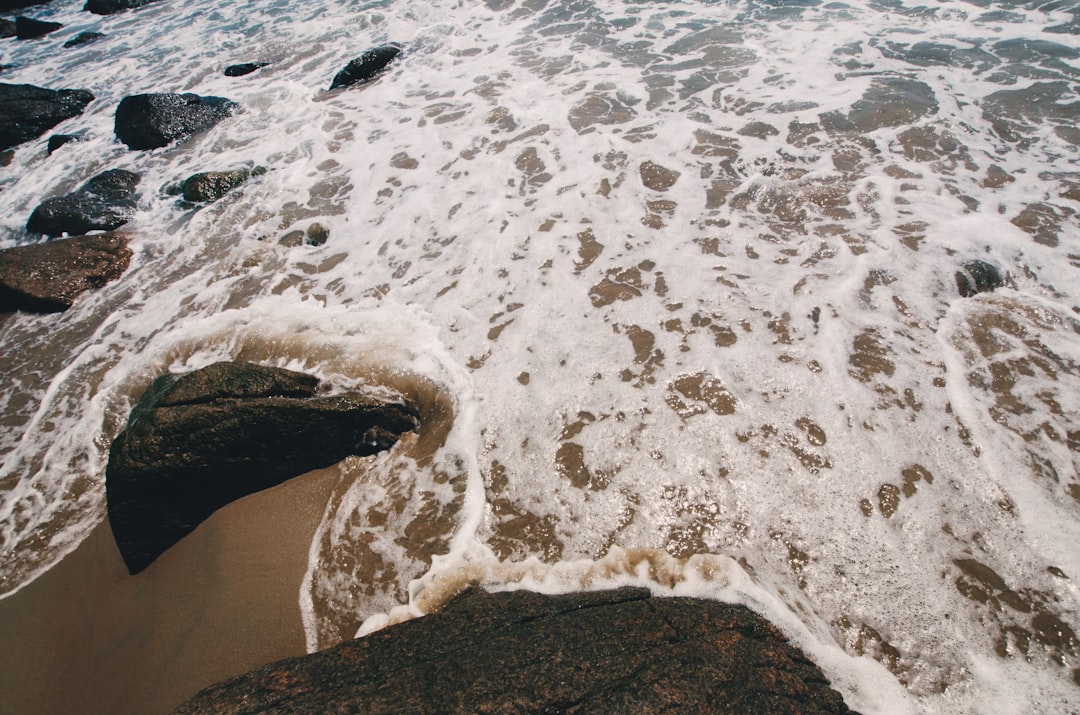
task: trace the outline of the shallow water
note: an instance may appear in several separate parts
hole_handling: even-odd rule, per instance
[[[347,460],[314,543],[301,599],[309,648],[324,647],[384,621],[432,608],[467,580],[558,589],[644,581],[658,590],[740,600],[765,612],[818,660],[852,707],[869,712],[1069,712],[1077,710],[1080,544],[1080,197],[1077,9],[1064,2],[661,2],[538,0],[247,3],[163,2],[105,19],[58,1],[42,9],[66,28],[37,42],[3,41],[2,81],[88,88],[98,97],[84,115],[57,128],[87,135],[47,157],[43,141],[22,146],[0,174],[0,246],[28,242],[24,223],[37,202],[114,166],[142,173],[140,213],[127,228],[137,254],[128,273],[60,315],[0,317],[1,588],[11,593],[57,562],[103,518],[105,453],[134,399],[156,374],[236,357],[315,372],[334,389],[363,387],[407,395],[432,416],[422,436],[372,460]],[[205,134],[171,149],[130,153],[112,137],[112,114],[120,97],[142,91],[187,91],[233,98],[243,110]],[[258,165],[269,171],[208,208],[187,209],[157,190],[194,172]],[[331,77],[367,46],[398,41],[407,51],[375,84],[327,94]],[[976,257],[1001,267],[1007,286],[963,299],[954,274]],[[317,222],[330,231],[325,246],[280,247],[278,238]],[[225,65],[257,59],[274,63],[245,78],[224,78]],[[106,40],[64,51],[61,43],[83,30],[106,32]]]

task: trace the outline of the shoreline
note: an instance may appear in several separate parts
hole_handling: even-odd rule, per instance
[[[340,473],[336,466],[308,473],[224,506],[138,576],[129,576],[105,519],[97,526],[77,549],[36,580],[0,603],[0,642],[19,646],[0,649],[0,690],[12,712],[50,712],[168,713],[205,687],[270,662],[306,653],[298,595],[307,566],[310,545]]]

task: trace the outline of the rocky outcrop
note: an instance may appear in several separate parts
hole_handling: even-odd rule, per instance
[[[66,310],[79,295],[88,290],[96,289],[117,278],[127,269],[132,255],[126,237],[121,234],[110,233],[47,241],[43,243],[21,246],[0,250],[0,312],[23,310],[35,312],[54,312]]]
[[[35,39],[60,29],[64,26],[61,23],[39,20],[22,16],[15,17],[16,37],[21,40]]]
[[[83,10],[100,15],[108,15],[117,13],[125,10],[138,8],[149,4],[157,0],[87,0]]]
[[[955,272],[955,279],[959,294],[963,297],[971,297],[983,292],[990,292],[1005,285],[1006,281],[997,267],[985,261],[976,259],[963,263],[962,270]]]
[[[112,230],[126,223],[134,215],[136,207],[136,187],[139,181],[139,175],[129,171],[113,169],[94,176],[76,191],[66,195],[44,200],[32,213],[27,224],[27,231],[54,236],[83,234],[96,230]]]
[[[387,66],[401,53],[401,48],[394,45],[384,45],[367,50],[359,57],[354,59],[335,76],[330,86],[331,91],[337,89],[367,82],[373,79],[386,70]]]
[[[398,713],[743,713],[798,714],[850,712],[816,665],[790,644],[774,626],[744,606],[697,599],[652,597],[646,589],[629,588],[612,591],[549,596],[523,591],[490,594],[472,587],[445,606],[443,611],[397,625],[319,653],[282,661],[204,690],[175,711],[179,714],[270,713],[319,714],[331,712]]]
[[[79,115],[95,97],[88,91],[77,89],[53,90],[34,86],[0,83],[0,152],[41,136],[62,121]]]
[[[225,68],[223,74],[229,77],[238,77],[250,74],[270,64],[267,62],[251,62],[231,65]]]
[[[170,192],[182,195],[184,201],[194,204],[209,203],[217,200],[230,191],[238,187],[252,177],[264,174],[266,170],[262,167],[256,167],[252,170],[244,169],[239,169],[228,171],[204,172],[188,177]]]
[[[382,402],[358,395],[318,396],[316,377],[250,363],[218,363],[192,373],[162,376],[152,383],[130,413],[127,428],[112,442],[106,474],[108,514],[114,537],[130,572],[136,575],[221,506],[314,469],[330,466],[350,455],[367,456],[392,446],[402,434],[417,427],[413,411],[405,405]]]
[[[239,105],[225,98],[187,94],[160,93],[126,96],[120,103],[115,114],[115,132],[117,137],[131,149],[140,150],[159,148],[208,129],[232,114]]]

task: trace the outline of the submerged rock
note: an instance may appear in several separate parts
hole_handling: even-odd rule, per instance
[[[223,74],[229,77],[238,77],[250,74],[270,64],[267,62],[253,62],[231,65],[225,68]]]
[[[983,292],[990,292],[1005,285],[1006,281],[999,268],[987,262],[978,259],[966,262],[962,266],[962,270],[955,273],[955,278],[958,290],[962,297],[971,297]]]
[[[117,278],[127,269],[132,255],[126,236],[116,233],[109,233],[50,241],[0,250],[0,312],[23,310],[34,312],[56,312],[66,310],[82,292],[98,288]]]
[[[156,1],[157,0],[87,0],[83,10],[96,14],[103,15],[114,14],[125,10],[138,8]]]
[[[126,428],[111,445],[106,475],[108,516],[116,542],[131,574],[137,574],[219,508],[237,499],[312,470],[330,466],[350,455],[367,456],[392,446],[403,433],[415,429],[417,423],[411,408],[356,395],[316,396],[318,379],[301,373],[247,363],[226,362],[182,375],[164,375],[153,382],[133,408]]]
[[[56,134],[49,137],[47,141],[47,150],[50,155],[60,148],[68,143],[82,141],[82,137],[75,134]]]
[[[32,213],[27,224],[27,231],[53,236],[68,235],[79,235],[96,230],[112,230],[129,221],[136,211],[136,187],[140,178],[138,174],[120,169],[113,169],[94,176],[76,191],[66,195],[45,200]]]
[[[47,4],[53,0],[0,0],[0,12],[8,12],[8,11],[24,9],[30,7]]]
[[[65,42],[63,46],[66,48],[71,48],[92,42],[105,37],[104,33],[94,32],[81,32],[75,37]]]
[[[95,97],[88,90],[74,89],[52,90],[35,86],[0,83],[0,151],[39,137],[53,127],[65,120],[79,115]]]
[[[302,245],[319,246],[325,244],[329,236],[329,230],[318,222],[310,224],[306,231],[295,229],[286,233],[278,239],[278,245],[289,248],[298,247]]]
[[[472,587],[446,605],[441,612],[402,623],[319,653],[281,661],[202,691],[178,709],[176,713],[271,713],[320,714],[330,712],[409,713],[556,713],[849,713],[849,709],[821,672],[771,624],[744,606],[700,599],[652,597],[647,589],[635,588],[551,596],[525,591],[490,593]]]
[[[16,32],[17,32],[15,23],[11,20],[0,18],[0,39],[12,37],[16,36]],[[0,68],[4,67],[0,64]]]
[[[239,105],[227,98],[187,94],[160,93],[133,95],[124,98],[117,108],[115,118],[115,132],[117,137],[131,149],[140,150],[158,148],[208,129],[232,114]]]
[[[354,59],[335,76],[330,86],[330,90],[346,87],[370,81],[384,71],[387,67],[401,52],[401,48],[394,45],[384,45],[367,50],[359,57]]]
[[[21,40],[35,39],[60,29],[64,26],[61,23],[39,20],[22,16],[15,17],[16,37]]]
[[[184,180],[176,189],[176,193],[180,193],[185,201],[195,204],[212,202],[217,200],[252,177],[264,174],[266,170],[262,167],[256,167],[252,170],[242,169],[228,171],[206,172],[196,174]]]

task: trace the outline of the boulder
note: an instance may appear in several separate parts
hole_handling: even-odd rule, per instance
[[[61,23],[39,20],[22,16],[15,17],[16,33],[17,39],[24,40],[38,38],[62,28],[63,26]]]
[[[403,433],[416,428],[415,412],[405,405],[379,401],[359,395],[319,396],[317,379],[301,373],[247,363],[224,362],[182,375],[164,375],[153,382],[132,409],[127,426],[111,445],[106,473],[108,516],[117,544],[130,573],[137,574],[214,512],[230,502],[312,470],[328,467],[351,455],[366,456],[391,447]]]
[[[199,173],[187,178],[176,188],[176,192],[181,194],[184,201],[195,204],[208,203],[215,201],[247,181],[250,177],[264,174],[266,170],[262,167],[256,167],[252,170],[242,169]]]
[[[53,0],[0,0],[0,12],[7,12],[24,9],[30,7],[47,4]]]
[[[955,272],[955,279],[959,294],[963,297],[971,297],[979,293],[992,291],[1005,285],[1006,281],[999,268],[987,262],[976,259],[963,263],[962,270]]]
[[[70,48],[80,46],[97,40],[105,37],[104,33],[96,32],[81,32],[73,38],[65,42],[63,47]]]
[[[129,221],[136,211],[136,187],[140,178],[138,174],[120,169],[114,169],[100,173],[89,180],[75,192],[43,201],[32,213],[27,224],[27,231],[54,236],[83,234],[96,230],[112,230]]]
[[[81,293],[98,288],[120,276],[128,267],[132,254],[125,236],[117,232],[55,240],[0,250],[0,312],[23,310],[34,312],[58,312],[67,309]]]
[[[384,45],[367,50],[359,57],[353,60],[335,76],[330,86],[330,90],[346,87],[370,81],[384,71],[387,67],[401,52],[401,48],[394,45]]]
[[[236,64],[228,66],[224,70],[224,75],[230,77],[237,77],[250,74],[270,64],[267,62],[253,62],[249,63]]]
[[[117,107],[115,118],[115,132],[117,137],[131,149],[140,150],[158,148],[210,128],[233,113],[238,105],[227,98],[187,94],[160,93],[126,96]]]
[[[767,713],[771,714],[850,713],[840,694],[831,688],[823,673],[767,621],[744,606],[700,599],[652,597],[647,589],[633,588],[552,596],[524,591],[488,593],[472,587],[450,602],[440,612],[411,620],[317,653],[281,661],[204,690],[177,709],[176,714],[291,713],[297,715],[334,712],[393,713]]]
[[[100,15],[108,15],[117,13],[125,10],[138,8],[156,1],[157,0],[87,0],[83,10]]]
[[[89,91],[77,89],[52,90],[31,85],[0,83],[0,152],[41,136],[64,120],[80,115],[94,97]]]

